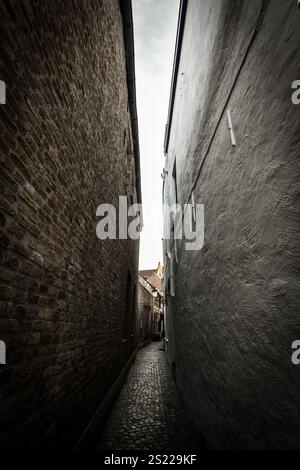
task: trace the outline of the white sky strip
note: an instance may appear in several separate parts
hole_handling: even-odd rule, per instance
[[[161,175],[164,164],[163,148],[165,127],[167,119],[172,70],[176,37],[176,32],[179,8],[179,0],[133,0],[135,42],[137,104],[139,123],[139,135],[141,159],[141,171],[144,226],[141,236],[140,261],[140,269],[151,269],[157,266],[158,261],[162,261],[163,216],[162,211],[162,182]]]

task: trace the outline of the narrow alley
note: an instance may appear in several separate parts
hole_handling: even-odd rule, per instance
[[[168,451],[199,450],[203,449],[203,444],[200,439],[196,439],[193,429],[186,416],[176,390],[175,384],[168,365],[162,342],[153,342],[138,352],[135,362],[128,375],[125,383],[110,416],[99,445],[99,449],[110,450],[139,450]]]
[[[98,451],[97,466],[107,454],[121,456],[168,452],[181,458],[188,450],[200,461],[207,450],[300,450],[300,189],[300,0],[0,0],[0,450]]]

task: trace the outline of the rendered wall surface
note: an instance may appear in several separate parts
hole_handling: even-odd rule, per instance
[[[299,447],[300,371],[291,361],[293,340],[300,339],[299,306],[299,139],[300,106],[292,105],[292,81],[299,79],[300,13],[296,1],[276,1],[190,0],[188,3],[166,167],[170,175],[176,158],[178,201],[182,205],[191,202],[190,196],[193,188],[196,203],[205,204],[205,245],[201,251],[185,251],[185,241],[178,242],[178,264],[174,261],[175,297],[167,297],[172,355],[170,361],[175,363],[177,385],[189,413],[211,448]],[[231,111],[237,146],[231,146],[226,109]],[[165,201],[169,200],[171,183],[169,175],[165,184]],[[166,266],[166,279],[170,274],[170,266]]]

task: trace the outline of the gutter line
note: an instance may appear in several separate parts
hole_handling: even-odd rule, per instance
[[[165,156],[167,154],[170,136],[172,121],[174,106],[177,84],[178,73],[180,61],[181,53],[182,42],[183,38],[186,14],[187,8],[188,0],[181,0],[180,4],[179,17],[178,21],[176,42],[174,59],[172,77],[171,86],[171,90],[169,104],[168,117],[165,134],[164,149]]]
[[[120,7],[123,21],[124,37],[125,48],[126,68],[128,93],[128,97],[131,119],[134,148],[136,179],[136,186],[138,203],[142,204],[141,185],[140,156],[139,141],[138,120],[136,100],[136,86],[135,67],[134,44],[133,19],[132,0],[120,0]]]

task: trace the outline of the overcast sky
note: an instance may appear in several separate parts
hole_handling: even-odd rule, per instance
[[[140,255],[140,269],[151,269],[157,266],[158,261],[162,261],[162,182],[161,175],[164,164],[163,142],[168,109],[176,36],[179,7],[179,0],[133,0],[135,41],[136,71],[137,103],[139,123],[139,133],[141,160],[142,191],[144,218],[144,227],[141,238]]]

